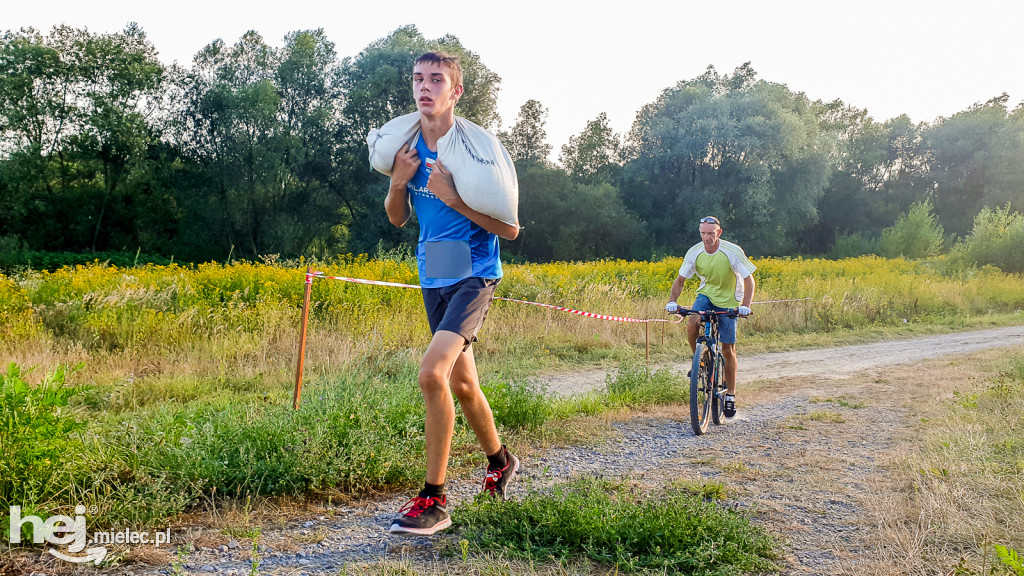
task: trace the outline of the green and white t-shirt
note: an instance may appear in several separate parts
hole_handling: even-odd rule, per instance
[[[679,271],[679,275],[688,279],[697,274],[701,281],[696,294],[705,294],[714,305],[723,308],[737,308],[743,297],[743,279],[751,275],[757,269],[738,245],[720,239],[718,250],[711,254],[707,253],[702,242],[695,245],[688,250]]]

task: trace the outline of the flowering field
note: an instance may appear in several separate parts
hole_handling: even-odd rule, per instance
[[[306,267],[237,263],[229,265],[205,264],[190,268],[175,265],[123,268],[95,265],[0,278],[0,348],[7,359],[33,365],[86,362],[85,372],[102,381],[161,375],[217,373],[225,377],[284,377],[294,366]],[[994,269],[943,271],[944,261],[918,262],[865,257],[840,261],[759,259],[756,301],[807,298],[806,302],[754,305],[755,316],[742,327],[750,338],[781,333],[824,333],[863,328],[883,328],[910,323],[963,324],[972,318],[1024,309],[1024,281]],[[309,352],[311,370],[421,350],[429,338],[419,290],[355,284],[319,278],[313,283]],[[506,266],[506,274],[497,295],[611,315],[659,319],[679,262],[669,259],[658,262],[607,261]],[[643,325],[597,320],[535,306],[499,301],[494,304],[477,349],[483,363],[506,372],[528,370],[520,356],[529,356],[534,364],[592,362],[626,353],[644,345]],[[409,259],[371,260],[364,257],[347,257],[315,268],[329,275],[417,284],[415,266]],[[677,346],[682,331],[674,326],[664,329],[667,345]],[[656,340],[660,345],[662,328],[655,323]]]

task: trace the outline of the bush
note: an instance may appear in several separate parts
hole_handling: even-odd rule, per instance
[[[850,234],[838,234],[827,257],[836,260],[878,253],[877,242],[859,232]]]
[[[894,225],[883,230],[879,244],[880,255],[891,258],[903,257],[910,259],[921,259],[936,255],[941,251],[944,239],[944,231],[933,212],[933,204],[927,200],[911,206],[909,212],[898,219]]]
[[[1017,273],[1024,272],[1024,214],[1012,212],[1008,203],[1004,209],[984,208],[975,218],[972,231],[960,247],[960,251],[967,260],[979,266],[989,265],[997,267],[1006,272]]]

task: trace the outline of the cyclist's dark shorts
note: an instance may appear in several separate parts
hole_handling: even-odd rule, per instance
[[[432,333],[442,330],[457,333],[466,340],[464,351],[474,342],[483,323],[500,279],[491,279],[471,277],[449,286],[438,288],[424,288],[422,291],[429,324]]]
[[[737,318],[731,318],[724,315],[719,317],[719,341],[726,344],[736,344],[736,334]],[[698,294],[696,299],[692,307],[693,310],[702,311],[710,310],[717,311],[725,311],[730,309],[715,306],[705,294]]]

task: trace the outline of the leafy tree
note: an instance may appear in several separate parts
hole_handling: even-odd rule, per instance
[[[818,219],[817,203],[825,188],[830,170],[829,160],[820,142],[820,128],[812,106],[803,94],[795,94],[783,85],[758,80],[748,64],[727,75],[719,75],[712,66],[698,78],[677,83],[640,111],[630,133],[621,188],[625,203],[645,221],[656,245],[673,249],[692,244],[694,224],[701,215],[714,214],[723,219],[730,234],[753,254],[783,253],[792,249],[799,233],[815,225]]]
[[[31,29],[3,35],[0,57],[7,72],[0,81],[0,123],[6,156],[0,188],[17,220],[0,224],[25,238],[32,248],[84,250],[134,244],[141,239],[134,218],[161,205],[152,195],[162,197],[163,191],[153,189],[151,150],[159,138],[150,122],[156,114],[164,71],[156,57],[156,51],[139,27],[131,23],[122,33],[97,35],[65,26],[55,27],[47,37]]]
[[[929,190],[925,175],[928,155],[920,136],[925,124],[913,124],[907,116],[903,115],[883,123],[875,122],[865,110],[846,105],[840,100],[827,103],[815,102],[815,107],[821,129],[821,142],[827,151],[832,170],[819,205],[821,220],[801,238],[800,247],[809,252],[824,252],[830,239],[860,234],[878,237],[883,227],[892,225],[899,214],[906,212],[912,203],[928,195]]]
[[[828,257],[832,259],[840,259],[860,256],[867,254],[873,254],[877,253],[877,242],[859,232],[847,234],[838,234],[828,253]]]
[[[966,233],[971,224],[971,218],[990,202],[1007,200],[1020,192],[1021,177],[1019,168],[1006,169],[1024,157],[1023,126],[1008,117],[1006,105],[1008,97],[1004,94],[940,121],[926,131],[925,138],[932,157],[929,176],[933,180],[935,209],[945,226],[957,235]]]
[[[192,238],[220,246],[223,254],[235,246],[240,254],[252,256],[269,253],[301,253],[317,240],[330,243],[339,203],[335,180],[335,135],[339,129],[338,110],[342,97],[334,46],[319,29],[289,33],[280,51],[268,46],[257,32],[248,32],[231,48],[218,40],[205,47],[195,58],[193,68],[183,78],[183,91],[190,96],[181,116],[179,138],[186,154],[197,163],[197,184],[202,192],[187,199],[189,227],[197,232]]]
[[[991,157],[989,176],[984,193],[986,206],[995,207],[1011,203],[1016,206],[1024,206],[1024,101],[1014,111],[1009,114],[1002,129],[992,135],[992,143],[988,150]]]
[[[510,252],[534,261],[567,260],[585,260],[610,257],[637,258],[645,256],[643,252],[647,242],[643,228],[637,217],[626,209],[615,187],[608,183],[584,184],[575,182],[562,170],[535,166],[519,175],[520,197],[520,214],[523,230],[518,239],[507,247]]]
[[[562,147],[559,160],[573,179],[583,183],[615,182],[620,167],[622,145],[619,136],[611,130],[606,113],[601,112],[596,119],[589,121],[581,134],[570,137],[569,142]]]
[[[542,106],[539,101],[531,99],[524,103],[519,112],[516,122],[508,133],[499,132],[498,136],[502,141],[519,170],[525,170],[535,166],[547,166],[552,148],[546,141],[547,135],[544,128],[548,115],[548,110]]]
[[[284,143],[279,137],[281,130],[278,115],[281,99],[274,82],[279,57],[257,32],[249,31],[231,48],[220,39],[208,45],[195,56],[193,67],[185,81],[190,100],[183,119],[182,139],[185,152],[200,165],[207,181],[202,202],[191,214],[213,237],[214,242],[238,247],[240,253],[254,256],[275,249],[265,239],[271,219],[276,218],[275,208],[284,178],[283,155]]]
[[[938,223],[930,201],[926,200],[913,205],[907,214],[899,218],[894,225],[883,230],[879,244],[881,255],[891,258],[902,257],[913,259],[919,259],[933,256],[939,253],[943,245],[944,233],[942,225]]]
[[[163,68],[157,57],[157,51],[137,25],[131,24],[121,34],[101,35],[85,38],[81,53],[80,72],[89,102],[84,108],[84,128],[75,138],[83,161],[91,161],[102,180],[102,192],[97,200],[99,205],[94,215],[95,224],[90,249],[96,252],[101,231],[108,223],[103,220],[108,210],[131,210],[128,205],[140,191],[132,188],[137,179],[145,180],[150,170],[148,152],[158,139],[147,120],[154,112],[163,77]],[[131,211],[120,218],[110,218],[111,224],[131,222]]]

